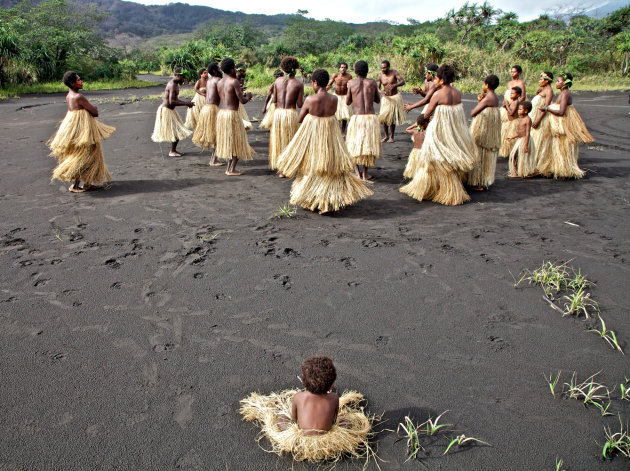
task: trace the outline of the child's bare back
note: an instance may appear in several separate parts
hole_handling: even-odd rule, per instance
[[[336,371],[331,359],[325,356],[312,356],[304,361],[302,368],[302,382],[307,390],[294,394],[292,405],[292,420],[296,422],[305,435],[317,435],[330,430],[335,422],[339,406],[339,395],[331,392],[336,376]]]

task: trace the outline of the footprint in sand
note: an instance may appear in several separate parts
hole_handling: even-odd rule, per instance
[[[178,423],[178,424],[182,429],[186,428],[187,423],[191,421],[193,417],[192,406],[194,400],[193,396],[188,394],[184,394],[176,397],[176,411],[173,416],[174,421]]]

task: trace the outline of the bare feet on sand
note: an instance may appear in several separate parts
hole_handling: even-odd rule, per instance
[[[76,193],[81,193],[85,191],[87,191],[77,185],[73,184],[67,189],[71,192]]]
[[[177,152],[172,151],[170,152],[169,153],[169,157],[180,157],[184,154]]]
[[[242,172],[234,171],[226,171],[225,174],[229,176],[239,176],[244,174]]]

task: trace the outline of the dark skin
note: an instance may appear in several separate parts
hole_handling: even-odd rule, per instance
[[[392,69],[385,63],[381,63],[381,72],[378,77],[378,81],[377,81],[379,90],[383,89],[382,94],[385,96],[393,96],[398,93],[397,88],[404,85],[406,82],[398,72],[398,71]],[[383,128],[386,136],[382,140],[382,142],[394,142],[394,137],[395,125],[393,124],[388,127],[386,124],[383,124]],[[391,138],[390,135],[390,130],[391,132]]]
[[[510,137],[509,136],[508,140],[512,140],[524,137],[525,139],[525,145],[523,149],[524,153],[529,153],[529,143],[531,126],[532,124],[527,112],[521,104],[518,109],[518,113],[519,117],[516,136]]]
[[[206,90],[209,75],[208,74],[207,70],[201,74],[199,81],[198,79],[196,83],[194,88],[196,93],[205,97],[206,95]]]
[[[242,86],[239,80],[236,76],[236,72],[233,67],[230,71],[225,71],[225,76],[217,82],[217,88],[220,99],[219,108],[222,109],[234,111],[238,110],[239,103],[245,104],[251,100],[253,96],[250,92],[244,94],[242,90]],[[242,172],[236,171],[236,165],[238,161],[238,157],[233,157],[228,163],[226,171],[226,175],[231,176],[235,176],[242,175]]]
[[[341,64],[340,68],[338,73],[333,74],[327,86],[327,90],[330,90],[334,82],[335,88],[335,94],[338,95],[343,96],[347,95],[348,91],[348,82],[352,79],[352,75],[346,72],[347,70],[347,64]],[[341,120],[341,129],[343,134],[345,135],[347,124],[347,120]]]
[[[405,111],[408,112],[416,108],[422,107],[428,103],[436,89],[435,86],[434,77],[431,73],[427,72],[425,78],[424,89],[416,88],[413,89],[414,94],[419,94],[424,98],[416,103],[410,104],[405,104],[404,107]]]
[[[544,106],[545,108],[550,105],[553,99],[553,92],[550,84],[548,80],[541,78],[539,81],[540,88],[537,91],[537,95],[541,96],[545,99]],[[532,128],[537,129],[545,115],[546,111],[543,110],[540,115],[536,121],[532,123]]]
[[[436,107],[440,105],[453,106],[461,103],[461,92],[455,88],[450,83],[448,84],[438,77],[436,77],[436,91],[433,95],[424,113],[425,117],[428,118],[432,115]]]
[[[377,84],[375,80],[357,75],[357,78],[350,80],[347,85],[347,92],[346,105],[353,105],[355,115],[366,115],[375,114],[374,107],[374,103],[380,103],[380,96]],[[355,172],[358,177],[364,180],[370,180],[371,177],[368,174],[368,168],[364,166],[361,173],[359,166],[355,164]]]
[[[520,97],[517,91],[511,88],[510,95],[511,103],[504,99],[503,106],[507,111],[508,116],[508,120],[511,121],[518,117],[518,107],[520,103]]]
[[[172,110],[177,106],[186,106],[190,108],[195,104],[187,101],[182,101],[178,99],[179,91],[179,85],[183,84],[185,77],[180,74],[176,74],[174,78],[167,83],[163,97],[162,106]],[[171,151],[168,156],[181,156],[176,149],[179,140],[172,143]]]
[[[286,77],[279,77],[274,81],[275,91],[275,100],[276,108],[285,109],[289,109],[302,108],[304,101],[304,86],[300,81],[295,78],[295,74],[293,74],[288,76],[288,80]]]
[[[568,87],[565,87],[564,79],[562,77],[558,77],[556,83],[556,88],[561,90],[556,102],[559,106],[558,110],[549,109],[545,108],[539,108],[557,116],[564,116],[567,106],[572,105],[572,96],[570,92]]]
[[[274,81],[273,85],[275,88],[275,94],[273,98],[275,101],[276,109],[296,109],[296,107],[303,108],[304,102],[304,86],[300,81],[295,78],[295,74],[291,74],[287,77],[279,77]],[[279,178],[284,178],[283,174],[279,172]]]
[[[220,102],[220,98],[217,87],[218,82],[221,80],[221,76],[217,72],[217,75],[213,76],[208,80],[207,84],[205,104],[210,104],[218,106]],[[210,160],[209,165],[212,166],[221,166],[224,164],[217,160],[216,154],[213,150]]]
[[[417,129],[420,127],[416,124],[407,127],[405,131],[408,134],[412,135],[414,142],[414,148],[419,149],[421,148],[425,138],[426,133],[426,129],[424,128],[421,130]]]
[[[329,431],[334,423],[339,407],[339,396],[335,393],[315,394],[308,391],[302,391],[295,394],[292,400],[292,420],[298,424],[304,435],[317,435]]]
[[[485,82],[483,86],[483,91],[478,97],[478,103],[471,113],[471,117],[473,118],[486,108],[495,107],[499,107],[499,100],[497,96],[493,90],[489,89],[487,84]]]
[[[329,117],[335,115],[337,107],[337,97],[326,92],[326,86],[321,86],[316,83],[318,82],[312,82],[313,89],[315,94],[308,96],[304,102],[299,115],[298,122],[301,123],[308,113],[316,117]],[[323,214],[324,211],[319,211],[319,214]]]
[[[521,95],[518,99],[519,103],[525,101],[526,97],[526,92],[525,83],[520,78],[520,73],[515,68],[511,68],[510,73],[512,80],[507,83],[507,89],[511,89],[516,86],[520,87],[522,91]]]
[[[66,100],[68,111],[76,111],[84,109],[94,117],[98,117],[98,111],[97,107],[91,104],[80,92],[83,87],[83,83],[78,74],[76,81],[71,86],[66,98]],[[85,185],[80,188],[80,180],[77,179],[72,183],[68,189],[70,192],[77,193],[81,193],[88,190],[98,189],[102,188],[101,186],[91,185]]]

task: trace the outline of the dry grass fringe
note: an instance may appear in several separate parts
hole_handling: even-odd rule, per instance
[[[197,126],[201,111],[205,103],[205,97],[195,92],[192,102],[194,103],[194,106],[187,109],[187,111],[185,123],[186,127],[194,131]]]
[[[224,160],[230,160],[235,157],[244,160],[252,160],[255,151],[249,145],[243,121],[236,110],[230,110],[220,109],[217,114],[216,137],[216,147],[215,149],[217,158]]]
[[[494,150],[498,151],[501,145],[501,116],[499,107],[487,107],[474,117],[470,126],[470,132],[477,146],[490,150]]]
[[[70,182],[80,180],[86,184],[99,183],[111,181],[111,176],[105,164],[100,142],[110,136],[116,129],[99,122],[86,110],[68,111],[56,134],[49,140],[48,145],[51,150],[51,156],[57,157],[58,165],[54,170],[51,179],[57,179]]]
[[[327,117],[315,117],[309,114],[304,119],[302,124],[289,144],[278,158],[278,171],[290,178],[307,175],[335,177],[353,170],[352,161],[341,135],[338,122],[333,116]]]
[[[561,116],[549,115],[551,135],[551,148],[552,158],[550,168],[545,168],[545,174],[553,175],[554,178],[574,178],[579,179],[583,177],[584,173],[579,167],[578,163],[579,155],[579,145],[582,143],[589,143],[594,141],[587,129],[577,110],[570,104],[566,109],[565,115]],[[549,108],[558,110],[560,105],[554,104]]]
[[[413,147],[409,155],[408,160],[403,173],[403,176],[408,179],[412,179],[417,172],[420,165],[420,161],[421,149]]]
[[[216,122],[218,111],[217,105],[211,104],[205,104],[202,109],[191,141],[197,146],[206,149],[214,148],[216,145]]]
[[[417,165],[417,171],[411,182],[400,188],[400,192],[404,193],[419,201],[426,200],[430,200],[443,205],[459,205],[470,200],[470,197],[463,187],[460,174],[454,171],[449,167],[445,165],[441,165],[436,162],[428,162],[422,159]]]
[[[497,157],[498,159],[498,150],[491,150],[478,146],[478,151],[480,160],[475,166],[467,175],[467,185],[474,187],[483,187],[487,188],[493,184],[495,180]]]
[[[393,124],[398,125],[405,123],[406,117],[402,96],[399,92],[396,95],[390,96],[381,95],[381,99],[379,116],[379,122],[388,126]]]
[[[373,167],[377,158],[379,157],[381,149],[381,139],[378,116],[374,114],[352,115],[347,128],[346,144],[349,152],[355,165],[363,165],[367,167]]]
[[[344,121],[349,121],[353,114],[353,110],[352,107],[346,104],[347,95],[337,95],[335,92],[335,96],[337,97],[337,108],[335,116],[338,121],[346,120]]]
[[[173,142],[185,139],[193,133],[190,129],[186,127],[179,114],[175,109],[172,110],[162,105],[160,105],[157,111],[155,124],[151,140],[154,142]]]
[[[535,146],[536,151],[537,169],[542,175],[549,177],[553,175],[552,169],[553,157],[552,148],[551,129],[549,113],[545,113],[537,129],[532,127],[530,136]],[[532,99],[532,110],[529,116],[534,123],[542,113],[540,109],[545,104],[545,100],[542,96],[538,95]]]
[[[272,170],[276,170],[278,163],[278,158],[291,141],[299,128],[297,109],[288,109],[276,108],[273,114],[273,118],[270,130],[269,141],[269,165]]]
[[[534,173],[537,167],[536,152],[535,144],[530,136],[528,148],[529,152],[525,152],[526,137],[521,137],[516,140],[509,156],[509,176],[514,177],[526,177]]]
[[[254,393],[241,401],[240,411],[245,421],[254,421],[262,430],[257,440],[267,437],[271,443],[271,449],[265,451],[278,454],[291,453],[295,461],[307,461],[313,463],[330,462],[335,463],[347,456],[353,458],[366,459],[364,470],[367,466],[369,459],[376,456],[368,441],[373,437],[372,426],[375,418],[365,413],[361,403],[364,399],[362,395],[353,391],[346,391],[340,397],[338,414],[336,422],[328,432],[317,435],[304,435],[296,423],[291,421],[292,399],[298,390],[287,390],[265,396]],[[279,427],[279,420],[285,425]]]
[[[265,116],[259,125],[259,128],[265,130],[270,130],[273,120],[274,112],[276,108],[275,102],[274,104],[273,102],[268,105]]]

